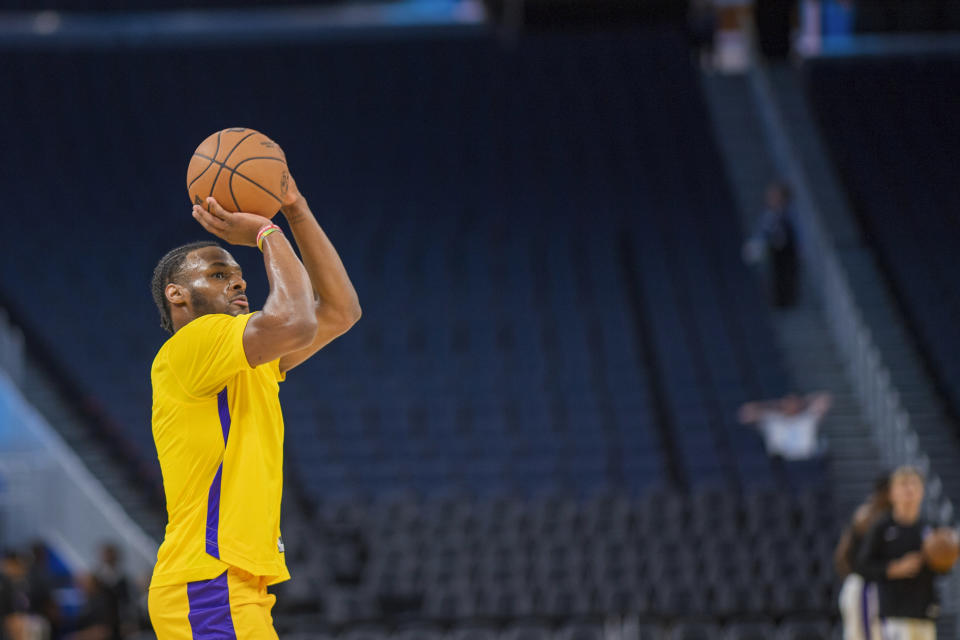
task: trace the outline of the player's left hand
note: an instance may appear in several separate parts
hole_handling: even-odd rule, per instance
[[[208,197],[206,209],[198,205],[193,206],[192,215],[206,230],[232,245],[249,246],[256,246],[257,235],[260,229],[270,224],[270,220],[262,216],[244,212],[230,212],[224,209],[213,197]]]
[[[288,173],[289,180],[287,189],[281,198],[281,209],[291,206],[297,202],[302,196],[292,175]]]

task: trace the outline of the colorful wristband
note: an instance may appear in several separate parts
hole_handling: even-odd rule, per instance
[[[269,224],[261,228],[257,234],[256,243],[259,250],[263,251],[262,244],[263,239],[273,233],[282,231],[279,226],[273,224]]]

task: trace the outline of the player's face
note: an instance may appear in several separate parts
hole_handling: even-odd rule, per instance
[[[782,400],[781,408],[783,412],[788,415],[794,415],[801,412],[803,408],[803,400],[797,394],[790,394]]]
[[[243,279],[240,267],[228,252],[218,247],[205,247],[191,252],[188,256],[181,273],[185,287],[189,293],[189,305],[195,317],[210,314],[226,314],[235,316],[249,311],[249,304],[245,295],[246,283]]]
[[[911,474],[903,474],[893,478],[890,488],[890,497],[894,510],[902,516],[912,519],[918,515],[922,503],[924,492],[923,482],[918,476]]]

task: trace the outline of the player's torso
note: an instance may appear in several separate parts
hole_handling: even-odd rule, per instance
[[[152,373],[154,387],[153,433],[163,477],[169,520],[155,573],[175,581],[188,574],[191,580],[219,575],[225,562],[259,575],[279,575],[285,572],[277,547],[282,486],[283,421],[279,403],[276,363],[237,373],[217,394],[197,399],[184,392],[158,355]]]
[[[907,553],[917,551],[922,548],[922,537],[925,526],[923,522],[918,522],[913,525],[905,526],[897,523],[889,517],[884,520],[880,534],[883,541],[883,555],[885,560],[893,560],[901,557]]]
[[[919,618],[936,617],[936,595],[934,589],[933,574],[927,569],[923,569],[916,576],[904,579],[882,581],[880,588],[881,614],[890,617]],[[929,525],[921,520],[909,526],[901,525],[888,516],[881,522],[879,534],[882,540],[882,558],[888,562],[901,558],[908,553],[922,550],[924,533]]]

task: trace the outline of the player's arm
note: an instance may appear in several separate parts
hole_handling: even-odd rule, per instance
[[[760,421],[769,414],[773,405],[770,401],[753,401],[742,404],[738,412],[738,418],[741,424],[747,425],[754,424]]]
[[[874,522],[877,518],[876,514],[869,503],[860,505],[854,513],[852,521],[852,532],[860,536],[865,536]]]
[[[818,418],[822,418],[830,409],[832,407],[833,401],[832,395],[828,392],[818,392],[809,395],[807,399],[808,405],[808,410],[815,414]]]
[[[853,568],[850,566],[849,557],[853,534],[852,527],[845,528],[835,549],[833,557],[835,571],[839,577],[845,577],[852,572]]]
[[[884,528],[881,522],[872,527],[865,537],[856,565],[856,570],[867,582],[877,582],[883,580],[894,580],[911,578],[915,576],[923,569],[924,563],[922,554],[918,551],[910,552],[895,560],[887,561],[883,556],[882,551],[883,539],[882,532]]]
[[[311,341],[308,345],[281,358],[279,367],[282,372],[288,371],[306,360],[334,339],[348,331],[361,317],[361,309],[357,295],[338,253],[312,213],[304,197],[300,194],[291,177],[291,186],[281,210],[290,226],[300,252],[311,283],[314,296],[313,309],[316,321],[316,330]]]
[[[275,360],[310,345],[317,330],[317,323],[313,310],[313,295],[308,274],[288,241],[282,233],[272,233],[262,240],[264,261],[270,290],[262,311],[253,315],[246,325],[243,336],[243,346],[248,363],[253,367]],[[229,243],[235,245],[256,246],[256,238],[259,230],[271,222],[264,217],[242,212],[232,213],[225,210],[212,198],[208,198],[208,211],[195,205],[193,215],[205,229]]]
[[[868,581],[876,582],[887,578],[887,563],[882,557],[881,553],[882,537],[879,526],[874,526],[865,536],[858,554],[855,565],[855,571]]]
[[[870,504],[861,504],[856,510],[849,525],[843,532],[834,553],[834,564],[838,574],[845,575],[853,571],[854,567],[850,566],[850,560],[849,555],[854,536],[865,537],[876,518]],[[857,558],[852,559],[855,563]]]

